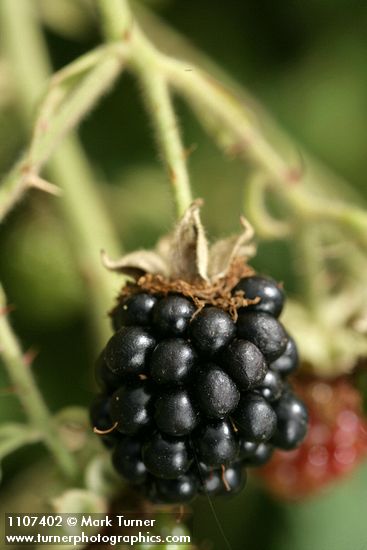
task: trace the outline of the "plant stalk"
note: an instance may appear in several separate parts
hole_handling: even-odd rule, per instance
[[[109,324],[106,314],[106,308],[112,302],[117,290],[110,274],[101,266],[100,251],[104,247],[112,256],[120,256],[120,246],[103,205],[103,201],[93,183],[93,174],[83,150],[77,138],[73,136],[61,143],[48,166],[51,177],[64,191],[60,204],[70,233],[78,266],[85,281],[88,292],[88,302],[91,308],[94,327],[97,332],[97,346],[104,344],[110,332]],[[12,63],[20,105],[25,123],[29,127],[32,121],[35,100],[41,93],[51,74],[51,68],[47,53],[47,47],[32,5],[28,0],[0,0],[0,12],[3,32],[2,37],[7,54]],[[18,164],[3,185],[0,194],[0,205],[5,197],[9,199],[0,208],[0,214],[6,212],[14,202],[20,200],[27,186],[20,176],[23,165]]]
[[[75,478],[77,474],[78,470],[76,462],[64,445],[57,433],[50,414],[35,381],[30,367],[23,352],[6,317],[7,307],[5,295],[0,285],[0,352],[9,377],[19,398],[33,428],[41,434],[44,442],[54,457],[59,466],[66,476],[70,478]]]

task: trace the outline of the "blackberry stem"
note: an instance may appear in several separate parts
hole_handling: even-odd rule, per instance
[[[92,312],[93,328],[97,335],[96,345],[103,345],[110,333],[109,322],[105,313],[107,303],[111,303],[116,292],[111,277],[102,266],[99,257],[99,249],[106,248],[112,254],[118,256],[120,252],[120,246],[98,192],[93,183],[93,174],[88,161],[78,139],[73,135],[63,142],[58,148],[49,164],[49,174],[60,186],[64,192],[60,204],[69,229],[71,233],[76,260],[89,292],[87,299]],[[33,118],[34,103],[52,72],[43,35],[31,5],[27,0],[5,0],[0,2],[0,12],[2,23],[2,35],[4,46],[15,70],[14,74],[17,86],[17,92],[25,126],[30,126]],[[35,169],[25,165],[26,155],[13,169],[0,188],[0,221],[23,196],[28,187],[28,178],[35,174]],[[105,50],[98,49],[71,64],[52,77],[50,92],[54,95],[55,86],[69,77],[84,71],[104,54]],[[35,165],[40,165],[33,152],[32,158]],[[49,120],[46,116],[42,122],[47,126]],[[114,59],[118,59],[114,50],[113,55]]]
[[[181,140],[169,90],[167,83],[158,71],[145,70],[141,72],[140,79],[147,109],[152,121],[161,155],[166,167],[169,179],[174,193],[178,217],[182,217],[193,200],[190,189],[189,177],[186,166],[185,153]]]
[[[51,416],[35,381],[30,367],[25,358],[24,354],[10,325],[6,317],[7,307],[5,295],[0,285],[0,352],[10,380],[14,386],[19,399],[29,419],[32,429],[41,434],[45,444],[66,476],[70,478],[75,478],[78,472],[77,464],[70,452],[65,447],[57,432]]]
[[[302,296],[305,305],[315,320],[317,320],[325,297],[327,293],[327,288],[324,282],[323,263],[321,255],[321,244],[318,238],[318,234],[315,228],[311,226],[306,229],[302,228],[297,229],[296,241],[294,253],[296,266],[301,284],[298,295]]]
[[[128,2],[124,0],[98,0],[106,41],[125,41],[130,47],[130,68],[137,76],[140,83],[147,110],[152,122],[162,160],[165,164],[175,200],[178,218],[182,216],[193,200],[186,163],[186,153],[182,143],[166,77],[161,65],[162,55],[142,32],[131,11]]]
[[[104,35],[107,41],[118,41],[124,39],[131,29],[133,21],[132,14],[126,1],[122,0],[97,0],[98,6],[100,11]]]
[[[175,198],[177,210],[180,215],[192,200],[185,163],[186,154],[181,142],[170,98],[170,88],[174,89],[187,100],[208,132],[225,152],[251,162],[269,181],[269,185],[262,186],[265,193],[270,185],[281,196],[296,215],[301,214],[309,220],[325,220],[350,230],[355,239],[365,248],[367,244],[367,217],[365,212],[356,206],[337,200],[338,195],[315,201],[308,189],[309,182],[318,181],[322,185],[325,176],[319,171],[312,173],[303,171],[295,154],[292,161],[274,147],[258,123],[252,106],[247,103],[247,98],[235,93],[214,79],[211,75],[189,63],[180,61],[159,51],[142,32],[126,0],[97,0],[106,41],[115,48],[98,49],[84,56],[63,69],[53,80],[54,87],[58,85],[58,79],[69,72],[80,76],[89,68],[92,74],[85,77],[88,84],[82,82],[75,89],[76,98],[72,94],[59,114],[49,119],[52,130],[47,139],[39,136],[32,144],[32,150],[40,151],[40,159],[33,158],[35,171],[39,171],[50,155],[63,134],[73,128],[108,88],[122,70],[122,55],[125,66],[137,75],[142,84],[162,155],[168,170]],[[4,205],[0,215],[6,213],[22,196],[30,186],[27,171],[20,163],[4,183],[0,198]],[[264,219],[264,233],[269,230],[268,219],[260,217],[256,225],[261,228]],[[286,227],[277,226],[272,229],[284,231]],[[98,76],[102,74],[108,77],[101,80]],[[10,3],[5,0],[6,12]],[[101,60],[101,52],[107,56]],[[28,77],[32,76],[28,67]]]

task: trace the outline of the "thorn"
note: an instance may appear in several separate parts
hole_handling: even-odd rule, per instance
[[[196,143],[194,143],[192,144],[184,150],[184,158],[187,159],[193,152],[197,150],[198,146]]]
[[[46,120],[41,120],[39,124],[40,130],[44,133],[48,130],[49,126],[49,124],[48,120],[44,119]]]
[[[305,173],[306,167],[305,159],[301,150],[298,150],[299,161],[298,166],[294,166],[289,168],[285,175],[288,182],[292,184],[297,183],[302,179]]]
[[[221,478],[225,487],[226,491],[228,491],[228,493],[231,489],[225,476],[225,467],[223,463],[221,466],[222,474]]]
[[[55,196],[62,196],[62,190],[56,185],[51,183],[35,174],[30,174],[27,178],[26,182],[28,186],[37,189]]]
[[[297,183],[301,180],[302,176],[302,174],[301,170],[297,167],[291,167],[286,173],[286,179],[288,183],[293,184]]]
[[[11,304],[7,304],[6,306],[0,308],[0,316],[6,316],[10,313],[16,309],[16,307],[15,306]]]
[[[26,366],[30,366],[39,353],[39,351],[33,348],[28,349],[23,355],[23,359],[24,363]]]
[[[8,386],[6,387],[0,388],[0,394],[6,395],[7,394],[15,394],[16,392],[16,387],[14,386]]]
[[[111,433],[117,428],[118,424],[118,422],[115,422],[112,427],[109,428],[105,430],[101,430],[94,426],[93,428],[93,432],[99,435],[105,435]]]
[[[226,152],[228,156],[232,158],[236,158],[243,154],[247,151],[249,143],[249,142],[248,138],[242,137],[240,141],[232,143],[229,147],[228,145]]]
[[[200,198],[196,198],[191,204],[189,207],[189,209],[193,210],[197,210],[204,206],[204,199]]]
[[[175,184],[177,180],[177,176],[176,172],[173,168],[173,167],[169,165],[168,168],[169,177],[172,183]]]

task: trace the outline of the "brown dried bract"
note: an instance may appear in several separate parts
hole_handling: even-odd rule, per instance
[[[152,294],[156,294],[164,296],[176,293],[190,298],[197,308],[194,317],[207,305],[215,306],[226,311],[230,314],[235,322],[238,317],[238,309],[258,302],[261,298],[247,299],[242,291],[236,291],[233,295],[232,290],[242,278],[250,276],[254,274],[254,270],[244,262],[244,258],[237,258],[232,261],[230,268],[225,276],[219,278],[212,282],[199,279],[193,282],[189,282],[182,279],[172,279],[159,274],[147,274],[140,277],[136,282],[127,284],[122,290],[118,298],[119,303],[124,299],[129,296],[143,291]],[[114,310],[109,313],[112,315]]]

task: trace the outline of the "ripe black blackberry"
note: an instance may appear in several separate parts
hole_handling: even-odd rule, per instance
[[[198,494],[220,495],[237,493],[243,487],[246,477],[245,467],[262,465],[269,460],[276,445],[286,450],[296,447],[304,437],[307,425],[307,413],[301,401],[294,396],[286,378],[297,366],[298,357],[295,343],[277,319],[284,307],[285,295],[281,287],[272,279],[255,274],[247,265],[239,243],[227,242],[227,248],[236,250],[236,257],[227,254],[226,243],[214,247],[212,262],[203,267],[200,248],[204,236],[193,206],[178,228],[172,247],[171,270],[169,274],[149,273],[149,265],[142,269],[145,260],[133,258],[114,265],[116,269],[136,274],[136,282],[125,287],[111,315],[114,333],[97,363],[97,379],[103,392],[91,408],[91,421],[106,445],[113,448],[112,461],[117,472],[152,501],[169,503],[189,501]]]

